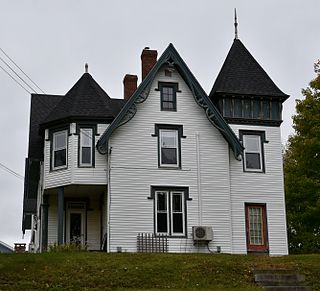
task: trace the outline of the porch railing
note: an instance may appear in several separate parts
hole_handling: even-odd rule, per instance
[[[139,233],[137,236],[137,252],[156,253],[163,253],[168,252],[168,241],[167,236],[161,234],[147,233]]]

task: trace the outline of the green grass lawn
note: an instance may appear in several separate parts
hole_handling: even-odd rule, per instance
[[[182,290],[262,290],[253,283],[253,269],[275,269],[284,268],[294,270],[306,276],[307,282],[314,290],[320,290],[320,255],[302,255],[281,257],[251,256],[212,254],[137,254],[125,253],[115,254],[84,252],[62,252],[58,253],[28,254],[0,254],[0,290],[112,290],[159,290],[163,289]]]

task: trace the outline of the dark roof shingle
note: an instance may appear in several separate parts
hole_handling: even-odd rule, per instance
[[[43,122],[46,125],[65,119],[79,119],[84,118],[97,119],[108,118],[113,119],[118,113],[120,109],[118,103],[122,103],[110,98],[106,92],[102,89],[89,73],[84,73],[80,79],[76,83],[66,94]]]
[[[271,79],[242,43],[239,39],[235,39],[225,61],[209,95],[211,97],[216,93],[236,94],[265,96],[285,98],[285,99],[289,96],[282,92]]]

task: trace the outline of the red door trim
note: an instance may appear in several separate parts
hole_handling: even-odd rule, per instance
[[[248,252],[268,252],[269,247],[268,240],[267,224],[266,209],[266,204],[245,203],[245,209],[246,229],[247,249]],[[262,240],[262,244],[257,245],[255,244],[251,244],[250,241],[250,234],[249,213],[249,209],[251,208],[261,208],[262,220],[262,233],[263,237]]]

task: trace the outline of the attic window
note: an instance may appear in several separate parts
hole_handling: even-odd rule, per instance
[[[161,111],[177,111],[176,92],[177,92],[178,84],[176,83],[159,83],[160,93],[161,107]]]

